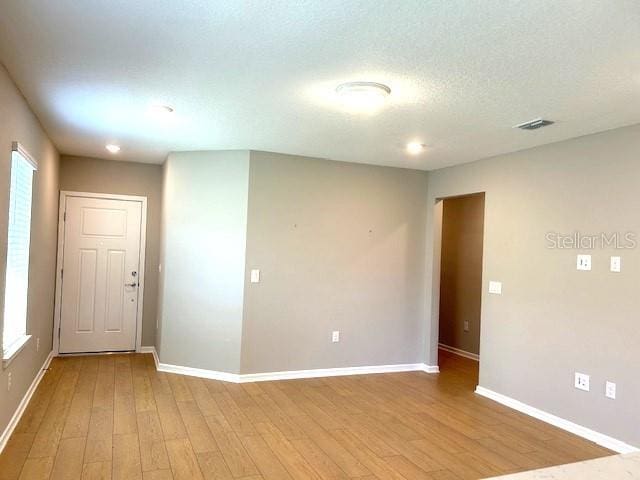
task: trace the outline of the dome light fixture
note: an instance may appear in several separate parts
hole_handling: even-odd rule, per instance
[[[112,154],[116,154],[120,152],[121,148],[120,146],[113,144],[108,144],[104,147]]]
[[[345,83],[338,85],[335,91],[344,107],[351,111],[369,113],[374,112],[383,106],[391,91],[390,87],[381,83],[364,81],[354,81]]]
[[[426,146],[426,145],[423,144],[418,142],[410,142],[406,145],[406,149],[409,154],[413,155],[417,155],[421,153],[425,150]]]

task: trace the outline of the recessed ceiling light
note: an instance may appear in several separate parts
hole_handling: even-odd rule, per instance
[[[349,82],[338,85],[336,92],[343,105],[350,110],[361,112],[372,112],[382,107],[386,99],[391,94],[391,89],[386,85],[374,82],[357,81],[355,82]]]
[[[156,104],[151,106],[151,109],[153,113],[160,114],[169,114],[174,112],[174,108],[168,105]]]
[[[120,152],[121,148],[120,146],[113,144],[107,144],[105,147],[109,152],[113,154],[118,154],[116,153]]]
[[[407,144],[406,149],[408,153],[412,155],[416,155],[423,152],[424,151],[426,147],[424,144],[417,142],[411,142]]]

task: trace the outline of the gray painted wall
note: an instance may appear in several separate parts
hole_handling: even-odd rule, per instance
[[[247,282],[250,269],[257,268],[263,273],[260,284],[247,283],[245,291],[242,354],[242,373],[423,362],[426,290],[424,257],[427,186],[427,172],[354,164],[260,152],[251,152],[247,246]],[[332,330],[341,331],[341,342],[331,343]]]
[[[6,369],[0,368],[0,432],[4,431],[9,421],[52,348],[53,315],[57,240],[58,202],[58,179],[59,161],[57,152],[4,68],[0,64],[0,116],[2,123],[0,130],[0,273],[0,331],[3,323],[5,274],[7,247],[7,230],[10,177],[11,147],[13,141],[21,142],[38,163],[39,168],[34,177],[30,262],[27,332],[34,336]],[[12,372],[12,389],[7,393],[7,374]],[[40,350],[36,351],[36,337],[40,338]]]
[[[640,232],[640,196],[638,192],[640,177],[640,124],[434,172],[429,174],[429,206],[438,198],[481,191],[486,192],[482,311],[480,385],[577,423],[636,445],[640,445],[639,377],[640,357],[640,329],[638,325],[640,272],[640,248],[615,251],[611,248],[590,250],[550,249],[545,238],[547,232],[598,234],[602,232]],[[591,392],[573,389],[574,371],[591,374]],[[427,336],[431,339],[428,357],[433,362],[437,354],[437,316],[433,316]],[[575,269],[577,253],[592,253],[593,271],[583,273]],[[617,382],[619,399],[613,401],[604,397],[604,380]],[[609,257],[614,254],[622,256],[622,273],[609,273]],[[489,295],[487,285],[489,280],[503,281],[503,295]],[[427,230],[429,252],[433,247],[433,218],[430,214]],[[429,262],[428,273],[434,264]]]
[[[240,371],[240,348],[241,344],[249,171],[249,151],[228,152],[191,152],[170,154],[166,162],[164,171],[162,245],[161,263],[163,268],[159,301],[161,316],[160,356],[163,363],[236,373]]]
[[[60,165],[60,190],[147,196],[147,220],[145,281],[143,315],[142,346],[152,346],[156,344],[156,330],[158,287],[158,276],[162,182],[162,165],[112,161],[92,158],[67,156],[62,155]]]
[[[441,263],[439,307],[439,343],[475,354],[479,354],[481,309],[484,202],[483,193],[443,199]],[[465,321],[469,323],[465,331]]]

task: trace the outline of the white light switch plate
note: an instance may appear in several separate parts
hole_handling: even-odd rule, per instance
[[[610,261],[610,268],[611,272],[620,272],[621,270],[621,257],[619,256],[611,256]]]
[[[338,331],[333,331],[332,334],[332,342],[336,343],[340,341],[340,332]]]
[[[489,293],[496,294],[501,294],[502,292],[502,283],[497,281],[490,281],[489,284]]]
[[[258,269],[252,269],[251,272],[250,277],[251,283],[259,283],[260,281],[260,270]]]
[[[575,373],[575,380],[574,384],[575,388],[586,391],[590,391],[590,379],[589,375],[584,374],[576,372]]]
[[[591,269],[591,255],[586,255],[580,254],[578,255],[577,256],[577,270],[588,271],[592,270]]]

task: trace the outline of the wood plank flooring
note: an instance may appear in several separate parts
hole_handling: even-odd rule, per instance
[[[254,383],[241,385],[157,372],[151,355],[137,354],[55,358],[0,458],[0,480],[28,479],[225,480],[344,480],[352,478],[363,480],[439,480],[474,479],[606,456],[613,452],[473,394],[477,379],[477,363],[441,351],[439,376],[417,372]]]

